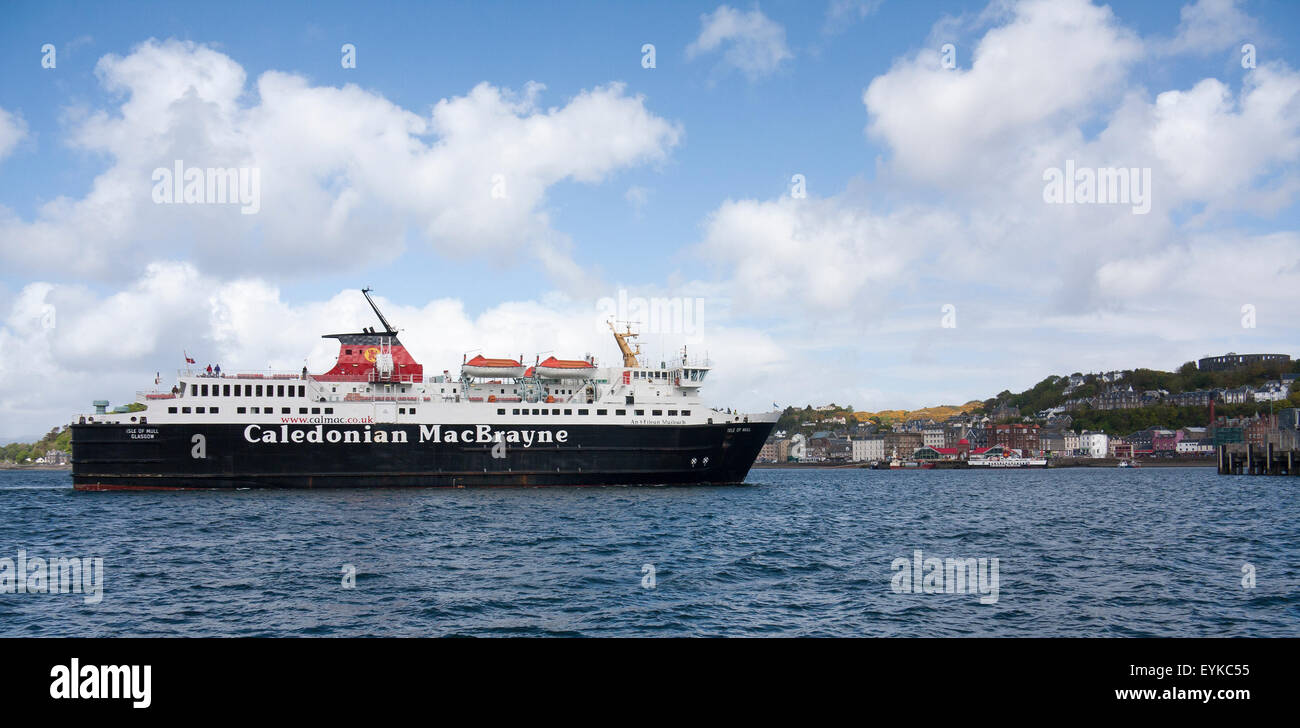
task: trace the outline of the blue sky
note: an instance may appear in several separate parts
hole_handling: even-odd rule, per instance
[[[618,295],[704,298],[710,315],[699,333],[650,332],[655,352],[690,343],[720,359],[719,393],[740,407],[845,400],[865,409],[959,402],[1029,385],[1049,374],[1144,365],[1170,368],[1203,354],[1262,349],[1298,354],[1291,303],[1300,266],[1296,237],[1296,37],[1300,6],[1286,2],[858,2],[822,3],[220,3],[17,3],[0,29],[0,101],[13,141],[0,140],[0,347],[40,337],[49,365],[69,374],[100,372],[105,395],[120,401],[184,347],[214,359],[293,365],[311,348],[313,363],[328,356],[314,338],[336,316],[365,318],[349,289],[373,285],[438,361],[475,347],[551,349],[537,338],[552,320],[563,345],[612,356],[590,322],[596,299]],[[256,220],[122,203],[149,195],[148,170],[190,151],[190,160],[250,158],[262,169],[266,202]],[[1075,156],[1096,166],[1153,167],[1156,205],[1141,219],[1113,207],[1058,210],[1039,200],[1042,170]],[[473,164],[534,119],[568,109],[551,132],[579,140],[502,169],[531,191],[504,215],[475,212],[457,196],[493,171]],[[21,385],[23,358],[0,363],[0,411],[34,419],[79,406],[89,391],[35,392]],[[428,127],[389,147],[364,135],[395,126],[426,124],[445,98],[501,128],[450,140]],[[239,92],[196,86],[198,106],[175,114],[189,80],[207,74],[244,73]],[[295,78],[308,93],[285,93],[275,121],[257,83],[266,75]],[[106,311],[176,310],[177,280],[189,291],[188,314],[105,320]],[[356,140],[331,140],[329,116],[355,113]],[[360,200],[337,229],[313,229],[351,193]],[[1256,273],[1251,283],[1220,281],[1223,263],[1245,260]],[[124,105],[154,92],[176,97],[135,119]],[[59,326],[31,330],[31,310],[57,306]],[[92,191],[122,182],[139,187],[96,205]],[[935,58],[945,41],[956,47],[956,69],[935,69]],[[299,104],[313,132],[294,135],[290,104]],[[1259,69],[1242,68],[1241,44],[1257,47]],[[601,88],[613,90],[580,114],[576,100]],[[130,329],[131,355],[118,352],[112,330]],[[956,330],[939,327],[941,305],[958,310]],[[397,167],[373,160],[421,144]],[[339,65],[343,43],[356,46],[356,69]],[[789,196],[795,173],[807,179],[807,199]],[[44,43],[57,46],[57,67],[41,68]],[[656,68],[642,68],[642,44],[655,44]],[[311,90],[343,90],[358,87],[313,105]],[[449,169],[465,175],[458,184],[427,178]],[[1259,311],[1255,328],[1239,324],[1246,304]],[[287,200],[320,200],[288,213]],[[481,83],[500,97],[471,97]],[[546,86],[525,103],[530,82]],[[340,161],[304,172],[318,158]]]

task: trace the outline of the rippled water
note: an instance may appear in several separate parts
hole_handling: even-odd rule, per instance
[[[723,488],[642,488],[124,493],[74,493],[67,472],[0,472],[0,557],[103,557],[105,586],[102,603],[87,606],[77,594],[0,594],[0,635],[128,635],[422,635],[1259,636],[1300,635],[1299,478],[1217,476],[1212,468],[985,471],[754,470],[748,486]],[[999,558],[999,600],[981,605],[978,594],[896,594],[891,587],[891,562],[920,548],[928,558]],[[356,589],[342,589],[343,565],[356,567]],[[1256,588],[1242,588],[1242,565],[1255,566]],[[654,588],[643,587],[643,564],[654,565]]]

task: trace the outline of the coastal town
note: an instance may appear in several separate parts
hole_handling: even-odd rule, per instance
[[[1178,375],[1166,373],[1171,381],[1253,380],[1257,383],[1170,391],[1164,388],[1141,389],[1134,383],[1153,378],[1131,370],[1052,377],[1018,398],[1045,397],[1052,405],[1025,413],[1008,391],[987,402],[972,402],[944,418],[875,416],[832,404],[803,410],[788,408],[777,431],[766,441],[757,461],[761,464],[803,464],[911,467],[940,465],[969,466],[1012,460],[1016,465],[1083,464],[1213,464],[1217,446],[1239,444],[1287,450],[1300,449],[1300,372],[1288,354],[1230,354],[1187,363]],[[1136,414],[1164,421],[1131,430],[1121,427]]]

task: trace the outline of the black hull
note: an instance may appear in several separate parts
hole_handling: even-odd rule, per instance
[[[82,490],[282,488],[348,488],[534,486],[675,485],[741,484],[775,423],[732,423],[693,426],[635,425],[528,426],[536,440],[528,444],[490,441],[447,442],[429,436],[429,425],[376,425],[371,428],[262,424],[250,433],[246,425],[136,425],[92,424],[72,426],[73,487]],[[441,436],[451,431],[475,436],[477,425],[440,425]],[[378,437],[382,431],[387,442],[354,442],[342,438]],[[274,441],[260,440],[269,433]]]

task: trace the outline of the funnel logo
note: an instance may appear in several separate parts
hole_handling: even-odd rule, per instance
[[[378,347],[369,347],[364,350],[363,356],[369,363],[375,363],[379,352]]]

